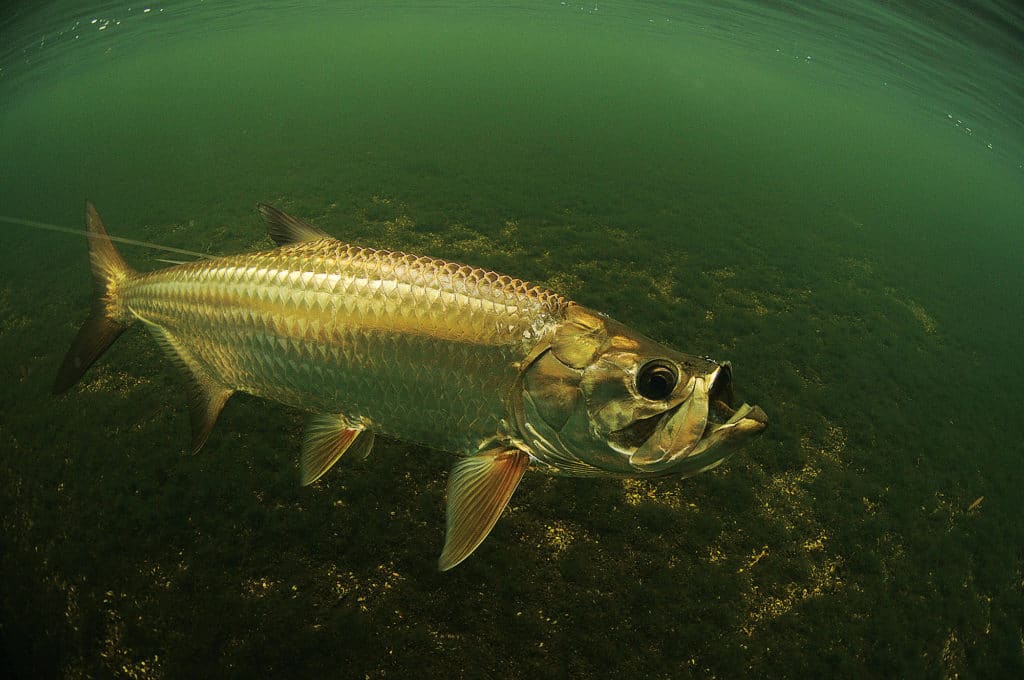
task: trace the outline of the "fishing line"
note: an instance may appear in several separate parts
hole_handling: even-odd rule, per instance
[[[99,237],[83,230],[79,230],[61,226],[34,221],[0,215],[0,221],[45,230],[60,232],[90,238],[99,238]],[[120,243],[148,248],[205,259],[212,257],[211,255],[188,250],[171,247],[144,241],[114,236],[109,236],[110,240]]]

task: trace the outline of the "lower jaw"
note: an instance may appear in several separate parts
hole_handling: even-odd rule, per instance
[[[759,407],[744,404],[730,414],[729,418],[723,423],[713,423],[709,421],[705,434],[695,448],[689,453],[687,457],[695,456],[722,443],[745,435],[752,436],[763,430],[767,424],[763,411]]]

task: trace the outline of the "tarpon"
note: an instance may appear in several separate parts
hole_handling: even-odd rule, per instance
[[[86,204],[86,221],[95,293],[94,305],[60,367],[53,392],[67,391],[131,323],[141,322],[186,377],[194,452],[204,446],[225,403],[234,392],[246,392],[309,412],[300,459],[302,484],[314,483],[345,453],[367,456],[376,434],[458,454],[448,482],[446,536],[438,567],[447,571],[469,556],[490,532],[528,467],[556,475],[629,477],[688,476],[716,467],[740,443],[765,429],[768,417],[757,405],[733,406],[731,365],[674,351],[587,307],[513,277],[438,259],[345,244],[310,224],[263,204],[259,206],[277,249],[201,260],[144,273],[131,270],[115,249],[93,205]]]

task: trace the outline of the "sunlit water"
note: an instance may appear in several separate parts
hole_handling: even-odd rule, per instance
[[[627,674],[638,676],[1020,676],[1024,671],[1020,490],[1022,356],[1024,184],[1024,19],[1010,3],[902,7],[886,3],[470,3],[146,3],[21,5],[0,18],[0,215],[77,228],[85,198],[95,202],[113,234],[201,252],[228,253],[269,246],[252,206],[269,201],[355,242],[468,261],[546,284],[684,350],[734,361],[739,398],[764,406],[771,429],[719,470],[693,479],[641,484],[528,476],[494,534],[472,559],[443,577],[433,570],[443,531],[444,479],[451,457],[393,442],[305,490],[295,482],[301,415],[248,398],[233,399],[202,456],[184,457],[188,420],[175,371],[142,331],[128,333],[68,396],[48,395],[53,373],[92,300],[85,245],[75,237],[0,223],[0,407],[0,575],[0,667],[16,675],[184,677],[255,674],[468,677]],[[125,246],[128,261],[142,269],[164,266],[159,253]]]

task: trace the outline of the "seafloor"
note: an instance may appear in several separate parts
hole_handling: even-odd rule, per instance
[[[444,491],[450,455],[381,439],[367,462],[345,461],[314,486],[299,487],[296,465],[302,414],[245,396],[232,399],[202,454],[188,456],[188,418],[179,378],[144,330],[132,329],[66,396],[49,395],[54,372],[90,302],[85,243],[63,235],[5,231],[5,277],[0,295],[0,351],[3,355],[0,434],[0,620],[9,669],[24,677],[579,677],[611,674],[647,678],[706,676],[951,676],[1005,668],[1021,633],[1020,537],[1018,505],[994,471],[1006,458],[989,400],[965,391],[994,370],[958,318],[959,298],[903,275],[904,258],[859,238],[865,220],[827,207],[807,219],[815,228],[773,222],[774,208],[693,214],[684,207],[639,218],[649,229],[639,236],[628,214],[604,220],[578,202],[548,213],[504,214],[473,204],[442,211],[443,198],[358,191],[331,199],[317,195],[265,198],[347,240],[470,262],[545,284],[677,348],[733,361],[738,397],[766,409],[770,430],[715,471],[692,479],[645,482],[527,476],[492,535],[468,561],[446,574],[435,568],[444,532]],[[221,254],[269,246],[255,213],[225,200],[232,207],[131,226],[115,206],[98,205],[112,233]],[[126,259],[141,268],[162,266],[157,253],[126,247]],[[712,239],[686,237],[697,222],[727,225]]]

